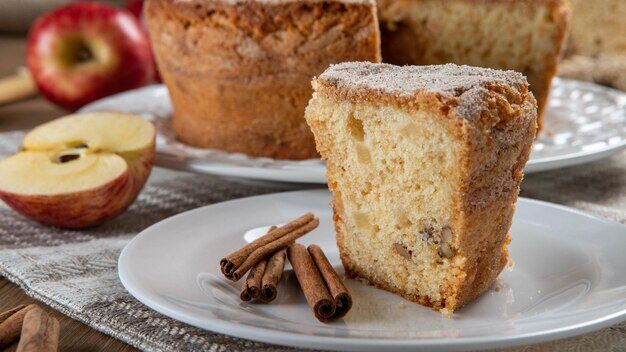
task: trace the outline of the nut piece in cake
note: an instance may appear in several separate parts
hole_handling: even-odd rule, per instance
[[[475,299],[491,285],[507,263],[508,234],[522,178],[522,169],[527,161],[536,130],[536,102],[525,79],[520,73],[448,64],[439,66],[400,66],[359,62],[333,65],[312,82],[315,92],[307,108],[306,118],[314,134],[318,150],[327,163],[329,187],[333,195],[334,219],[341,259],[349,276],[364,279],[381,288],[397,293],[412,301],[449,313]]]
[[[570,13],[568,0],[541,0],[523,1],[501,0],[480,1],[470,0],[378,0],[380,21],[382,26],[382,49],[384,62],[401,65],[423,65],[452,63],[518,71],[526,76],[530,84],[530,88],[538,102],[539,118],[546,105],[552,79],[556,72],[558,62],[564,43],[569,23]],[[581,0],[592,4],[596,1]]]
[[[160,73],[169,91],[174,110],[173,129],[180,140],[191,145],[259,156],[289,159],[303,159],[317,157],[313,137],[303,117],[306,105],[312,94],[311,78],[319,74],[331,64],[347,61],[380,61],[380,37],[374,0],[261,0],[257,1],[221,0],[148,0],[145,5],[145,14]]]

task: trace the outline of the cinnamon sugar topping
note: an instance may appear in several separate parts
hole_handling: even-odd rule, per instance
[[[452,64],[421,66],[398,66],[387,64],[378,64],[367,62],[348,62],[330,66],[317,80],[333,86],[342,91],[372,91],[389,95],[398,98],[410,98],[421,92],[437,93],[447,98],[457,98],[458,104],[456,113],[467,119],[471,119],[477,111],[476,107],[482,103],[485,95],[494,84],[504,85],[512,88],[521,93],[527,90],[528,84],[525,77],[520,73],[513,71],[506,71]]]

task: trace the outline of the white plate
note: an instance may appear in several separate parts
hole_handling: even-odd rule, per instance
[[[545,130],[536,141],[525,172],[529,173],[559,168],[588,162],[606,157],[626,148],[626,94],[594,84],[571,80],[556,78],[553,83],[549,104],[544,115]],[[112,96],[85,106],[81,111],[117,110],[138,113],[155,122],[158,130],[156,164],[175,169],[230,176],[277,181],[311,183],[326,183],[325,166],[319,159],[300,161],[279,160],[268,158],[253,158],[242,154],[195,148],[184,144],[176,140],[170,125],[172,110],[166,88],[162,85],[156,85]]]
[[[501,273],[498,290],[492,289],[473,303],[457,312],[452,319],[443,318],[439,313],[404,300],[400,297],[353,280],[345,280],[354,298],[354,307],[344,319],[328,324],[321,324],[313,316],[290,270],[280,286],[277,301],[268,305],[244,303],[238,299],[241,283],[233,284],[220,276],[219,258],[241,246],[262,231],[260,227],[289,221],[307,211],[313,211],[321,220],[320,227],[300,240],[303,244],[316,243],[322,247],[335,267],[343,274],[334,240],[328,191],[315,190],[273,194],[241,199],[204,207],[174,216],[145,230],[128,244],[119,258],[119,276],[129,292],[146,305],[168,316],[201,328],[239,337],[277,344],[309,348],[363,351],[454,351],[484,349],[534,343],[580,334],[611,325],[624,319],[626,312],[626,227],[564,207],[520,198],[512,230],[511,256],[515,262],[514,269]]]

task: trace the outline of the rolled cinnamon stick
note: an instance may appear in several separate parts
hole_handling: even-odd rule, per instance
[[[316,218],[306,223],[302,226],[269,243],[254,250],[236,270],[232,272],[232,273],[228,278],[234,281],[238,281],[254,264],[271,254],[280,249],[285,248],[291,244],[296,240],[314,229],[319,225],[319,219]]]
[[[284,248],[274,253],[271,257],[270,257],[261,281],[261,290],[259,298],[262,302],[268,303],[274,300],[277,296],[277,286],[281,279],[284,269],[286,253],[286,249]]]
[[[39,307],[34,304],[24,307],[11,315],[3,321],[0,325],[0,348],[5,346],[9,344],[15,340],[20,336],[25,315],[31,310]]]
[[[57,351],[59,334],[59,323],[55,318],[51,317],[40,308],[38,307],[31,310],[25,315],[19,343],[16,352],[53,352]]]
[[[309,245],[308,251],[321,274],[329,290],[331,296],[333,297],[336,308],[333,318],[334,319],[340,318],[346,315],[352,306],[352,299],[350,294],[339,275],[329,261],[320,247],[316,245]]]
[[[221,259],[220,264],[222,272],[225,276],[230,278],[235,270],[244,263],[249,256],[256,250],[278,239],[310,222],[314,219],[314,215],[309,212],[298,218],[279,228],[272,227],[267,234],[263,236]]]
[[[244,287],[240,295],[241,301],[249,301],[254,298],[258,298],[261,290],[262,285],[261,283],[268,261],[266,260],[261,260],[251,269],[246,280]]]
[[[4,322],[4,321],[15,313],[27,306],[22,304],[2,313],[0,313],[0,323]]]
[[[54,317],[50,317],[48,327],[46,331],[46,337],[44,340],[44,347],[43,351],[55,352],[58,351],[59,340],[60,332],[60,325],[58,320]]]
[[[18,73],[12,76],[0,78],[0,106],[1,106],[22,100],[28,98],[36,96],[38,91],[35,83],[28,70],[18,70]]]
[[[311,257],[305,247],[300,244],[295,243],[288,247],[287,252],[288,257],[300,285],[309,305],[314,313],[315,317],[322,322],[326,322],[330,320],[335,312],[336,307],[333,299],[330,294],[322,277]]]

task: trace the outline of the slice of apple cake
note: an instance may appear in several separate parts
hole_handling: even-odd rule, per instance
[[[374,285],[448,314],[476,298],[492,284],[507,262],[508,234],[525,166],[536,133],[537,105],[526,80],[520,73],[448,64],[439,66],[403,66],[354,62],[333,65],[313,81],[314,93],[306,112],[306,118],[314,134],[318,151],[327,162],[329,187],[333,195],[334,219],[341,259],[349,276],[365,279]]]

